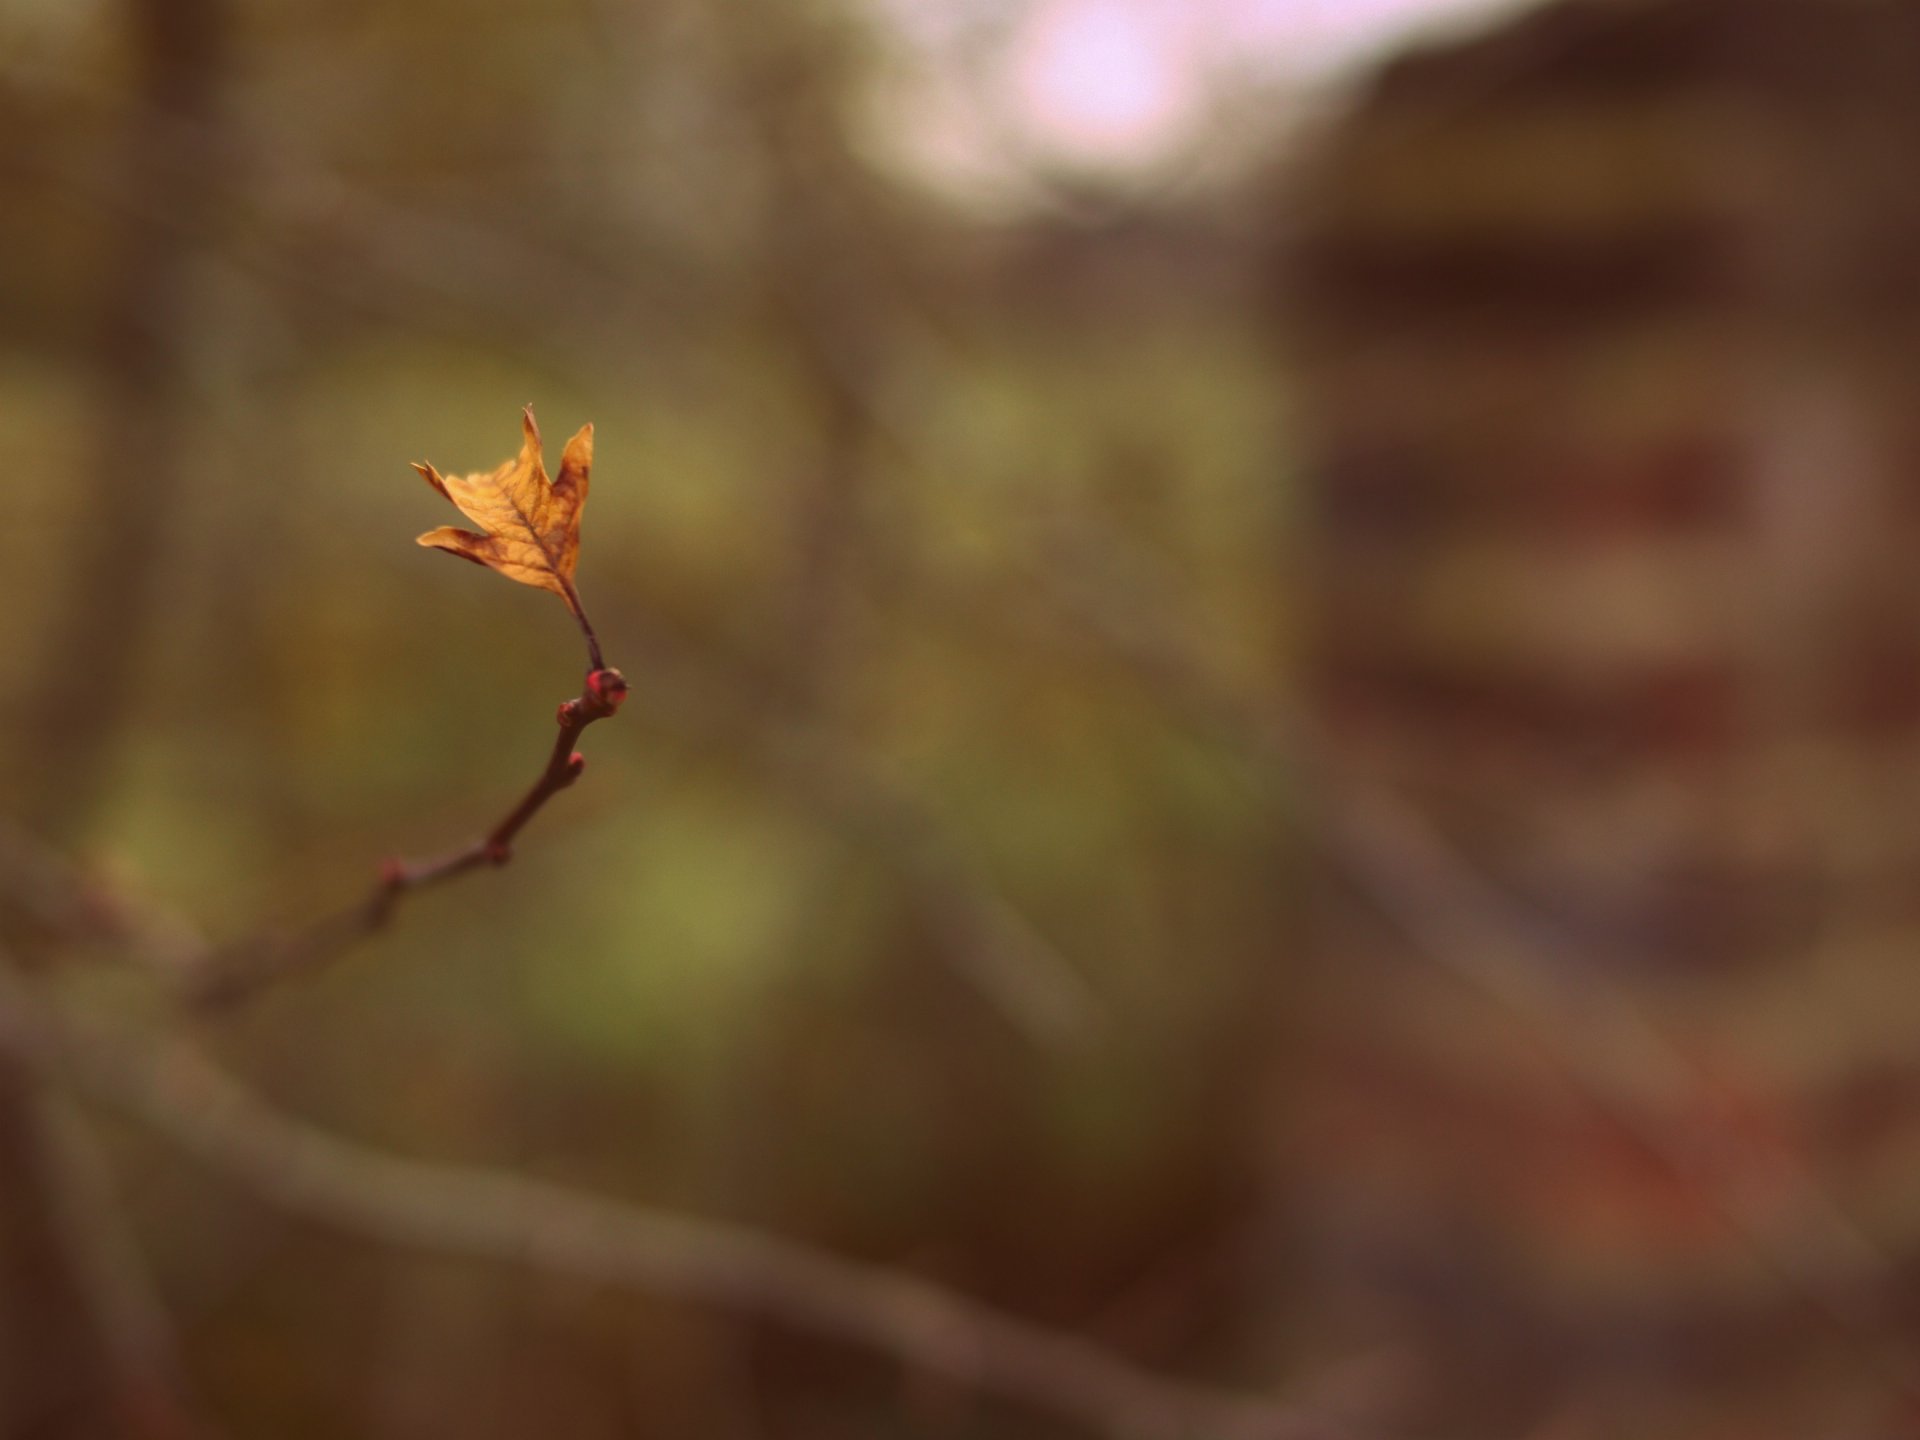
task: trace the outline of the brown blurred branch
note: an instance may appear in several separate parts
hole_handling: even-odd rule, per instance
[[[584,770],[585,759],[574,747],[588,726],[617,712],[629,688],[619,671],[599,665],[599,648],[583,615],[577,613],[596,665],[588,673],[580,696],[562,703],[557,712],[558,733],[543,770],[520,802],[482,837],[438,859],[415,862],[390,859],[383,863],[372,891],[367,897],[295,934],[246,941],[200,957],[184,987],[189,1002],[204,1006],[225,1006],[243,1000],[279,978],[317,968],[387,924],[404,896],[442,884],[481,867],[505,865],[520,831],[554,795],[571,786]]]
[[[43,634],[45,648],[36,671],[37,691],[23,712],[40,718],[15,813],[36,832],[70,836],[89,818],[107,784],[107,752],[125,719],[127,698],[159,610],[153,602],[170,521],[187,474],[187,414],[197,342],[203,332],[195,287],[196,267],[228,188],[228,127],[221,100],[230,63],[230,24],[225,0],[129,0],[124,6],[141,72],[137,103],[128,113],[116,159],[122,187],[134,202],[120,218],[93,341],[92,453],[77,480],[85,497],[65,594]],[[116,678],[82,705],[73,704],[76,666]]]
[[[181,1361],[173,1324],[161,1301],[119,1201],[111,1172],[88,1118],[65,1094],[45,1089],[39,1098],[38,1115],[59,1224],[67,1253],[74,1262],[94,1326],[113,1361],[116,1378],[111,1410],[118,1432],[134,1440],[203,1440],[215,1433],[199,1411]]]
[[[1083,525],[1057,530],[1043,562],[1030,566],[1030,583],[1108,653],[1149,682],[1155,694],[1240,752],[1256,783],[1303,778],[1311,790],[1302,838],[1322,853],[1429,961],[1500,1008],[1536,1036],[1583,1095],[1712,1207],[1743,1246],[1796,1300],[1831,1323],[1881,1381],[1911,1405],[1920,1405],[1920,1364],[1888,1335],[1896,1267],[1847,1213],[1808,1164],[1794,1166],[1787,1197],[1764,1200],[1739,1155],[1663,1118],[1663,1101],[1685,1089],[1689,1066],[1679,1046],[1633,997],[1606,979],[1606,956],[1595,956],[1574,984],[1565,968],[1539,963],[1548,946],[1521,908],[1443,839],[1414,806],[1388,788],[1336,764],[1336,747],[1304,709],[1277,696],[1249,694],[1218,675],[1177,621],[1167,589],[1112,536]]]
[[[717,671],[708,655],[692,655],[670,636],[629,616],[629,627],[642,629],[652,683],[649,716],[706,742],[721,736],[808,817],[854,838],[900,876],[940,943],[943,958],[1031,1042],[1054,1050],[1097,1037],[1102,1021],[1100,998],[1076,968],[951,837],[945,823],[904,783],[828,721],[759,704],[742,674]]]
[[[0,1221],[6,1225],[8,1245],[0,1255],[0,1292],[9,1302],[0,1317],[0,1434],[15,1436],[91,1433],[104,1424],[129,1440],[182,1440],[197,1433],[183,1388],[166,1357],[170,1347],[163,1316],[148,1304],[145,1275],[118,1244],[124,1232],[111,1195],[94,1188],[32,1071],[0,1046],[0,1072],[10,1103],[0,1111]]]
[[[123,6],[139,104],[113,142],[122,187],[135,201],[112,236],[92,351],[94,398],[86,431],[92,450],[77,478],[83,508],[63,573],[70,587],[38,630],[44,646],[18,712],[34,721],[20,748],[7,809],[32,830],[70,841],[88,825],[108,787],[114,751],[158,611],[154,601],[167,523],[187,474],[186,399],[202,311],[195,303],[196,231],[212,228],[225,182],[219,146],[232,29],[226,0],[126,0]],[[0,1070],[0,1434],[90,1431],[103,1421],[102,1406],[136,1393],[153,1397],[119,1418],[130,1435],[185,1434],[140,1346],[126,1346],[118,1303],[140,1283],[137,1276],[111,1277],[92,1228],[76,1228],[60,1206],[74,1157],[60,1150],[29,1080],[9,1065]],[[162,210],[180,218],[178,226],[152,220]],[[0,924],[33,923],[8,912]]]
[[[189,1043],[77,1022],[11,974],[0,981],[0,1051],[138,1118],[207,1165],[289,1211],[372,1240],[447,1254],[521,1264],[595,1284],[646,1291],[762,1317],[854,1346],[1107,1434],[1235,1440],[1311,1440],[1331,1433],[1311,1418],[1273,1401],[1188,1384],[1139,1369],[1081,1338],[1025,1321],[901,1272],[855,1263],[747,1228],[583,1195],[554,1184],[483,1169],[399,1159],[341,1139],[271,1109]]]

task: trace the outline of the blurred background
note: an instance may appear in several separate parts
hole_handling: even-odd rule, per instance
[[[115,905],[150,904],[218,940],[316,917],[364,890],[380,856],[437,854],[486,830],[535,774],[584,657],[559,605],[413,546],[450,516],[407,463],[477,471],[512,455],[529,400],[549,442],[597,426],[579,588],[632,701],[587,737],[588,776],[534,821],[512,866],[418,898],[371,944],[196,1030],[277,1104],[357,1141],[746,1224],[935,1281],[1169,1375],[1278,1397],[1351,1437],[1895,1437],[1920,1434],[1920,983],[1915,982],[1920,380],[1920,6],[1886,0],[558,0],[416,1],[6,0],[0,13],[0,440],[14,457],[0,539],[0,805],[24,845],[72,860]],[[1043,1437],[1073,1426],[752,1317],[379,1246],[294,1219],[139,1126],[85,1111],[112,1206],[178,1347],[200,1434],[307,1436]],[[175,1434],[114,1404],[36,1082],[0,1068],[0,1437]],[[124,1010],[98,955],[14,916],[5,928],[39,984]]]

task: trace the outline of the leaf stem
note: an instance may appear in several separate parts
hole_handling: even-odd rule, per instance
[[[571,580],[562,575],[561,582],[565,589],[565,599],[581,630],[586,643],[591,671],[598,672],[606,669],[597,635],[585,612],[577,591]]]

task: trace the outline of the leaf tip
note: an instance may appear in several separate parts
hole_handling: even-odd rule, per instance
[[[488,558],[490,537],[449,526],[443,526],[416,536],[416,544],[422,547],[438,549],[489,568],[493,568]]]
[[[450,499],[442,478],[433,466],[426,462],[412,462],[411,466],[438,494]]]
[[[593,426],[589,423],[582,426],[568,441],[563,452],[561,466],[561,482],[583,484],[593,460],[594,438]],[[568,478],[577,475],[575,479]]]

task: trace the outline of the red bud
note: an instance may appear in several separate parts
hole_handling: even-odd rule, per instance
[[[617,710],[626,697],[629,686],[619,671],[611,668],[591,670],[586,679],[587,688],[596,701],[610,713]]]

